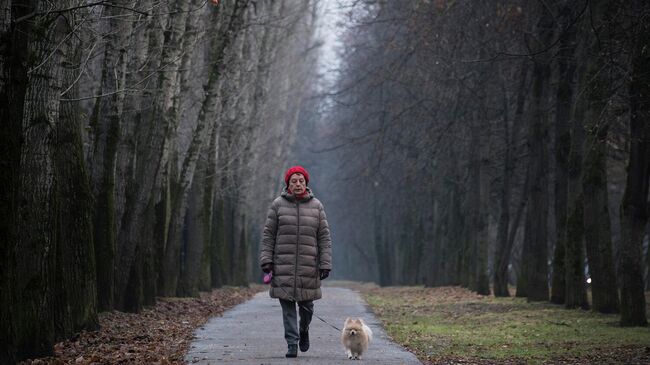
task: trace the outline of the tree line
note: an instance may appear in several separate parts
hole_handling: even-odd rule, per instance
[[[337,79],[326,93],[324,107],[330,117],[310,151],[331,156],[339,163],[327,166],[326,194],[335,203],[329,213],[335,244],[335,262],[346,269],[344,276],[376,280],[382,284],[462,285],[482,294],[525,297],[532,301],[550,301],[572,308],[587,308],[606,313],[619,312],[622,326],[647,325],[645,295],[648,283],[648,221],[650,165],[650,7],[646,1],[563,1],[511,0],[485,2],[436,0],[404,2],[384,1],[355,1],[347,8],[348,26],[341,34],[342,62]],[[509,292],[508,284],[517,286],[514,294]]]
[[[247,285],[251,276],[250,253],[254,231],[249,209],[258,212],[277,192],[304,103],[312,87],[318,47],[314,33],[317,9],[315,1],[191,0],[48,1],[18,0],[0,2],[0,119],[5,123],[0,134],[1,191],[0,200],[0,363],[49,354],[54,343],[82,329],[96,329],[98,311],[115,310],[136,312],[155,302],[157,296],[188,296],[223,285]]]

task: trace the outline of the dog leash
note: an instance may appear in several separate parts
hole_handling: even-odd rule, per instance
[[[276,286],[279,288],[289,297],[291,301],[295,302],[299,305],[298,306],[310,313],[314,317],[315,317],[339,332],[343,331],[339,328],[331,324],[319,316],[314,313],[313,311],[301,304],[281,286]]]

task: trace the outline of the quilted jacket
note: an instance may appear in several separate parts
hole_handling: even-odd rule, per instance
[[[307,187],[308,194],[300,200],[290,193],[285,188],[281,195],[275,199],[269,208],[262,238],[259,260],[260,267],[268,263],[273,263],[273,278],[271,284],[270,297],[296,301],[314,300],[321,298],[322,294],[320,288],[319,269],[331,270],[331,241],[329,228],[324,209],[322,203],[314,197],[312,191]]]

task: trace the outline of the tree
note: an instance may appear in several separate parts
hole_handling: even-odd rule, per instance
[[[622,326],[647,326],[646,309],[643,280],[642,257],[642,242],[644,234],[644,228],[648,223],[648,190],[650,176],[650,106],[647,96],[649,92],[650,78],[648,47],[650,46],[650,31],[647,20],[650,13],[650,9],[647,3],[635,0],[632,4],[634,10],[639,14],[635,25],[636,29],[632,51],[631,80],[629,88],[630,115],[629,119],[630,141],[630,151],[627,169],[627,177],[624,196],[621,205],[621,218],[622,232],[621,239],[619,273],[621,281],[621,318],[620,322]]]
[[[525,60],[521,62],[519,80],[517,91],[516,108],[514,114],[512,133],[507,111],[510,106],[504,105],[505,114],[503,118],[504,124],[503,128],[505,144],[505,149],[503,159],[503,171],[500,209],[501,209],[497,231],[497,248],[495,252],[494,277],[494,296],[509,296],[508,283],[508,269],[515,236],[526,201],[526,188],[524,189],[517,213],[510,229],[510,204],[512,192],[511,177],[515,170],[515,154],[517,150],[515,145],[521,128],[527,89],[526,84],[528,77],[529,62]]]
[[[550,61],[549,56],[543,53],[533,58],[534,62],[532,74],[533,79],[532,90],[531,120],[528,131],[528,140],[531,169],[531,181],[526,219],[527,238],[532,241],[526,246],[530,250],[526,256],[530,261],[527,273],[527,296],[529,300],[548,300],[549,292],[547,280],[548,266],[547,242],[548,230],[547,224],[548,218],[548,150],[547,146],[549,137],[548,132],[549,127],[545,112],[548,94],[548,85],[550,77]],[[544,5],[540,5],[540,17],[536,27],[538,34],[539,43],[538,47],[544,47],[551,43],[554,25],[553,16],[548,8]]]
[[[276,2],[251,6],[245,0],[204,6],[204,1],[127,1],[92,3],[71,0],[63,2],[4,1],[0,3],[0,93],[7,102],[0,105],[0,114],[7,127],[0,131],[2,175],[0,238],[9,244],[0,245],[0,362],[11,363],[51,351],[52,343],[83,329],[95,328],[98,310],[117,309],[136,312],[153,303],[160,290],[172,295],[193,295],[214,285],[241,284],[251,276],[251,233],[255,214],[247,212],[251,204],[235,193],[234,184],[253,175],[258,187],[249,183],[247,192],[259,202],[273,198],[277,166],[260,161],[268,144],[282,146],[274,151],[275,164],[284,166],[290,147],[279,143],[295,137],[295,127],[306,102],[312,75],[308,72],[317,60],[314,43],[315,2]],[[269,130],[263,127],[270,113],[281,122]],[[263,53],[254,51],[260,40],[264,42]]]
[[[555,192],[556,241],[554,253],[551,292],[551,302],[564,305],[566,292],[565,280],[566,276],[565,270],[567,205],[568,193],[568,160],[571,144],[570,121],[574,90],[574,78],[576,66],[575,55],[577,26],[571,23],[573,16],[570,3],[565,2],[560,9],[561,23],[562,28],[569,26],[561,40],[557,62],[559,84],[556,91],[555,142]]]
[[[612,73],[608,71],[611,66],[607,53],[612,51],[614,19],[610,18],[615,13],[611,3],[606,1],[592,3],[592,18],[598,23],[590,40],[588,61],[586,72],[587,81],[585,85],[587,108],[585,115],[586,144],[583,165],[582,181],[584,198],[584,227],[587,257],[589,262],[589,272],[592,279],[592,286],[593,309],[605,313],[617,312],[618,306],[618,292],[616,286],[616,273],[614,269],[611,238],[611,224],[608,207],[607,170],[606,165],[608,132],[611,123],[607,117],[607,104],[611,94],[609,87],[613,84]],[[610,46],[605,49],[603,42]]]
[[[94,196],[96,201],[94,209],[95,214],[93,223],[95,251],[100,259],[97,262],[98,295],[100,309],[107,310],[114,308],[115,291],[116,229],[115,189],[116,181],[115,170],[118,145],[121,137],[123,104],[125,99],[125,87],[128,39],[131,35],[134,22],[123,19],[132,13],[124,8],[133,7],[134,3],[125,1],[122,8],[110,6],[104,7],[108,18],[108,31],[103,58],[102,75],[98,92],[109,96],[96,99],[90,122],[92,151],[91,162],[89,163]]]
[[[19,149],[11,151],[19,160],[13,185],[8,191],[16,195],[7,198],[21,203],[15,205],[17,212],[10,235],[10,249],[6,254],[8,269],[3,275],[3,300],[7,300],[7,330],[2,335],[11,340],[4,342],[1,353],[2,359],[10,362],[36,354],[50,354],[55,341],[81,329],[91,329],[97,326],[93,252],[90,222],[91,214],[91,196],[84,167],[79,125],[71,107],[60,102],[61,93],[75,94],[75,86],[71,75],[79,64],[79,54],[73,51],[78,41],[69,36],[81,19],[74,17],[62,18],[45,3],[11,4],[21,9],[11,14],[15,23],[25,22],[13,29],[14,50],[8,70],[10,76],[4,84],[3,92],[20,97],[21,109],[4,109],[12,119],[22,122],[14,132],[19,132],[22,142]],[[19,94],[12,88],[17,80],[24,83],[24,94]],[[60,4],[62,10],[79,4],[74,0]]]

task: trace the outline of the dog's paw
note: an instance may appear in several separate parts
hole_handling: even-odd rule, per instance
[[[348,359],[352,360],[353,358],[353,356],[352,355],[348,355]]]

